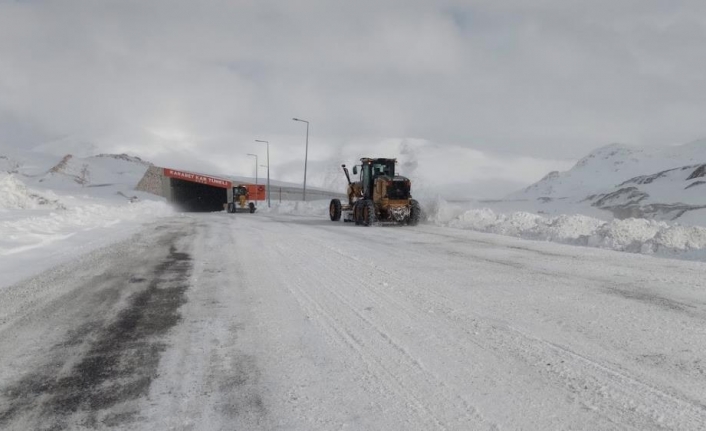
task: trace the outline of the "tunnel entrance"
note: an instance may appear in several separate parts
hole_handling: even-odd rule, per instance
[[[210,212],[223,210],[223,206],[227,201],[227,189],[176,179],[171,179],[172,195],[172,202],[179,207],[180,211],[195,212]]]
[[[230,181],[220,179],[212,177],[169,169],[164,169],[165,176],[169,178],[169,200],[179,208],[179,210],[187,212],[206,212],[221,211],[224,209],[224,205],[228,200],[228,192],[232,186]]]

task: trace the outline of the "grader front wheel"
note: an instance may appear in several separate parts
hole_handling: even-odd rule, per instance
[[[375,221],[375,206],[372,200],[365,200],[362,205],[362,224],[365,226],[371,226]]]
[[[361,205],[362,201],[356,201],[353,205],[353,219],[355,223],[355,225],[361,225],[362,223],[362,216]]]
[[[330,203],[329,212],[331,221],[339,221],[341,217],[342,209],[341,203],[339,199],[332,199]]]

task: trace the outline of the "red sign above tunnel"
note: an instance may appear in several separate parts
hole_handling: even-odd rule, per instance
[[[231,181],[221,179],[200,174],[196,174],[167,168],[164,168],[164,176],[202,184],[203,184],[215,187],[224,188],[228,189],[232,187]]]

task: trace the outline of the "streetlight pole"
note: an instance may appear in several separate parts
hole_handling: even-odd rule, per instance
[[[255,157],[255,174],[256,186],[258,183],[258,155],[249,153],[246,155]]]
[[[303,122],[307,124],[306,135],[306,139],[305,160],[304,179],[303,190],[303,200],[306,201],[306,184],[307,170],[308,148],[309,123],[309,121],[296,118],[293,118],[294,122],[295,121]]]
[[[267,192],[268,209],[271,205],[270,198],[270,172],[269,168],[270,164],[269,157],[269,142],[264,140],[255,140],[255,142],[267,143],[267,189],[266,194]]]

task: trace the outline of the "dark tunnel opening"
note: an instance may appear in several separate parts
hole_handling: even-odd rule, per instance
[[[227,189],[207,185],[173,178],[171,178],[171,187],[172,203],[178,207],[181,211],[192,212],[205,212],[222,211],[227,200]]]

